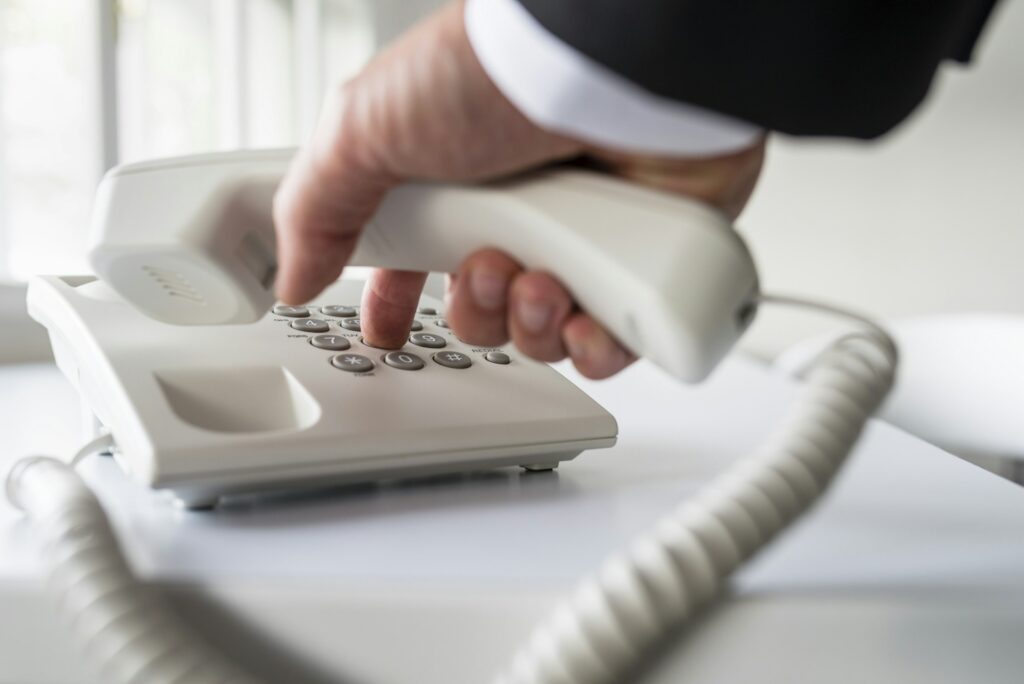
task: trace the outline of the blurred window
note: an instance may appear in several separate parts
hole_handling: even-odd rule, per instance
[[[370,57],[376,44],[369,0],[0,0],[0,280],[22,280],[37,272],[81,272],[93,192],[102,173],[113,164],[149,158],[216,150],[294,145],[308,136],[326,87],[352,75]]]

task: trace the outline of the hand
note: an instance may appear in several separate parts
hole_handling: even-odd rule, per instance
[[[756,181],[763,153],[763,143],[730,156],[697,160],[642,158],[590,149],[576,141],[540,129],[518,112],[493,85],[476,59],[463,29],[463,2],[450,3],[383,51],[355,78],[329,96],[312,140],[298,155],[274,202],[281,265],[276,290],[282,302],[304,303],[337,278],[353,250],[360,231],[390,188],[408,179],[480,181],[547,163],[588,155],[601,168],[637,181],[700,198],[734,215],[744,206]],[[485,250],[469,257],[451,278],[447,316],[458,337],[472,344],[495,346],[512,339],[522,353],[544,361],[557,361],[569,355],[583,375],[598,378],[613,374],[633,361],[633,357],[585,312],[577,311],[570,295],[551,274],[526,270],[501,251]],[[374,346],[397,349],[405,342],[426,274],[379,269],[369,280],[362,302],[363,337]]]

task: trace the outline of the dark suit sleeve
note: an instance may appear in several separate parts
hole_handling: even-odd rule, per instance
[[[655,94],[730,115],[769,129],[797,135],[833,135],[872,139],[890,130],[911,113],[925,97],[938,67],[945,60],[967,61],[996,0],[518,0],[552,34],[590,58]]]

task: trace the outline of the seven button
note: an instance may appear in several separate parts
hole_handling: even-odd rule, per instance
[[[293,329],[308,332],[313,332],[320,333],[329,331],[329,326],[327,322],[319,319],[307,319],[293,321],[289,324]]]
[[[315,347],[322,349],[336,351],[343,351],[350,348],[350,342],[344,337],[333,335],[317,335],[310,339],[310,344]]]
[[[335,367],[345,371],[356,373],[361,373],[369,371],[374,368],[374,363],[368,358],[359,354],[349,353],[347,354],[340,354],[331,358],[331,362]]]

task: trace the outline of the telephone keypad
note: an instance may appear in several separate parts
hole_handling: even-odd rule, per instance
[[[339,354],[331,358],[331,362],[335,367],[348,372],[359,373],[363,373],[372,370],[375,366],[374,362],[365,356],[353,353],[347,353],[345,354]]]
[[[310,339],[310,344],[315,347],[321,349],[335,351],[343,351],[348,350],[351,346],[349,340],[344,337],[336,335],[317,335]]]
[[[389,368],[406,371],[423,370],[427,365],[426,358],[406,349],[377,351],[373,355],[376,360],[355,351],[375,352],[373,348],[355,333],[361,332],[361,323],[356,306],[331,304],[294,307],[280,304],[273,308],[273,314],[293,319],[287,322],[290,329],[313,335],[288,335],[307,340],[310,346],[332,352],[349,352],[330,356],[329,361],[334,367],[355,374],[368,373],[380,363]],[[474,366],[473,355],[477,353],[490,364],[502,366],[511,364],[510,354],[494,349],[473,349],[474,354],[466,353],[449,347],[459,341],[451,335],[449,323],[442,317],[443,313],[432,307],[419,307],[418,314],[437,317],[426,322],[441,328],[441,332],[424,332],[424,321],[413,320],[408,342],[417,347],[436,350],[429,358],[439,366],[452,369],[466,369]],[[318,312],[334,318],[328,320],[310,317],[310,312]],[[339,331],[333,332],[332,327],[337,327]]]
[[[446,346],[446,341],[440,336],[428,333],[414,333],[409,336],[409,341],[415,345],[428,348],[442,348]]]
[[[310,319],[292,321],[290,325],[293,329],[306,332],[323,333],[327,332],[329,329],[329,324],[325,321],[318,319]]]

